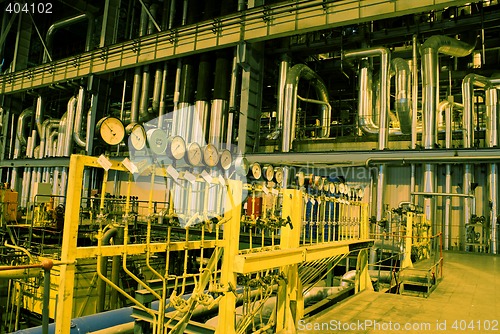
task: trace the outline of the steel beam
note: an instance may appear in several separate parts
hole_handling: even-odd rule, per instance
[[[254,8],[239,12],[226,16],[146,36],[110,46],[104,47],[50,63],[0,76],[0,94],[7,94],[45,86],[94,74],[102,74],[124,69],[236,45],[244,41],[255,42],[290,36],[334,27],[426,11],[464,4],[471,1],[455,0],[401,0],[397,1],[383,0],[343,0],[339,1],[311,0],[297,0],[292,3],[288,2]]]
[[[214,248],[217,243],[215,240],[205,240],[204,242],[200,241],[183,241],[167,243],[151,243],[148,250],[152,253],[171,251],[179,251],[189,249]],[[107,257],[122,255],[125,251],[125,245],[109,245],[100,247],[101,255]],[[92,258],[97,256],[99,252],[99,248],[96,245],[91,247],[78,247],[76,252],[76,258]],[[147,244],[128,244],[126,247],[126,251],[127,255],[134,255],[145,254],[148,248]]]
[[[234,269],[236,273],[244,274],[295,264],[326,258],[349,253],[358,244],[364,244],[372,242],[371,240],[347,240],[343,241],[338,241],[310,246],[290,249],[286,249],[255,253],[240,255],[236,256]]]

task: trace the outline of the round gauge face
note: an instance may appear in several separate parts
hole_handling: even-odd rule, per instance
[[[279,167],[277,167],[274,172],[274,178],[277,183],[282,183],[284,175],[284,171],[283,168]]]
[[[179,160],[183,158],[186,152],[186,146],[185,142],[183,138],[179,136],[173,136],[168,138],[167,143],[167,151],[174,159]]]
[[[223,170],[229,170],[230,166],[231,168],[232,160],[232,155],[230,151],[226,149],[225,149],[220,152],[220,165]]]
[[[234,162],[235,170],[236,173],[241,176],[245,176],[247,175],[249,171],[250,165],[248,161],[245,157],[240,157],[242,156],[238,157],[237,157]]]
[[[329,190],[331,194],[335,194],[336,190],[336,187],[335,182],[334,184],[333,182],[329,184]]]
[[[265,177],[268,181],[272,181],[274,176],[274,167],[273,169],[272,165],[267,165],[265,166],[264,167]]]
[[[344,192],[345,185],[342,183],[339,184],[337,189],[339,193],[343,194]]]
[[[297,176],[297,182],[299,186],[299,187],[303,187],[305,183],[305,176],[304,172],[298,172],[296,178]]]
[[[202,160],[202,152],[201,148],[199,144],[195,142],[193,142],[188,145],[186,155],[186,159],[189,164],[193,166],[198,166],[201,164]]]
[[[146,132],[144,128],[141,124],[135,123],[130,123],[126,128],[127,132],[129,136],[128,140],[129,144],[133,149],[137,150],[141,150],[145,148],[146,144]]]
[[[118,118],[114,117],[105,117],[98,122],[96,126],[98,134],[105,143],[109,145],[116,145],[120,144],[123,140],[125,136],[125,129],[123,124]]]
[[[167,136],[166,132],[161,129],[151,129],[147,131],[147,143],[152,153],[159,155],[163,154],[166,152],[167,146]]]
[[[250,168],[251,176],[255,179],[257,180],[261,178],[262,174],[262,170],[260,164],[259,164],[256,162],[252,164]]]
[[[213,145],[211,144],[207,144],[203,149],[203,160],[206,165],[210,167],[215,167],[217,164],[219,160],[219,156],[217,148]]]

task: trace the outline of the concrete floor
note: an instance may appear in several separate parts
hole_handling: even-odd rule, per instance
[[[500,333],[500,256],[478,254],[446,252],[444,258],[443,279],[428,298],[371,292],[364,292],[338,305],[299,323],[299,333],[453,333]]]

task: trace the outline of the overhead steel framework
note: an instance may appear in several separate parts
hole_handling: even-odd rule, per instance
[[[403,15],[464,4],[472,1],[438,0],[415,1],[411,0],[346,0],[340,1],[304,0],[291,3],[282,3],[270,6],[263,6],[243,11],[226,16],[149,35],[121,43],[100,48],[71,57],[1,76],[0,80],[1,94],[7,94],[37,88],[90,75],[102,74],[118,70],[208,51],[237,45],[241,43],[263,41],[280,37],[290,36],[316,30],[324,29],[385,18],[396,14]]]

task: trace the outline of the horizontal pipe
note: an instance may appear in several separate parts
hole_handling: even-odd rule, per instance
[[[460,197],[468,197],[473,198],[476,196],[468,194],[450,193],[429,192],[411,192],[411,195],[415,195],[432,196],[441,196]]]

